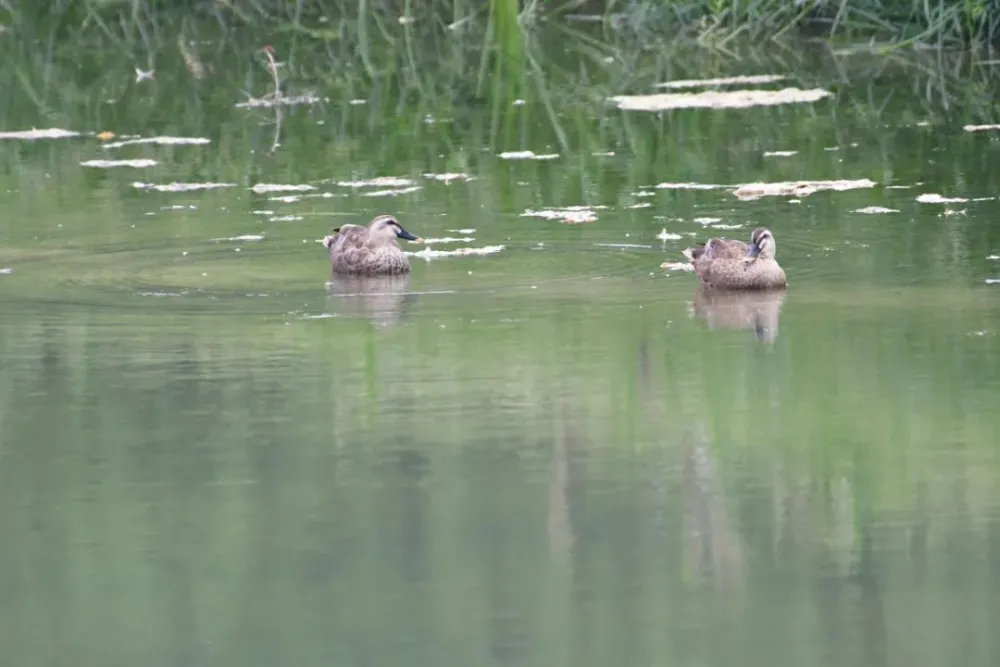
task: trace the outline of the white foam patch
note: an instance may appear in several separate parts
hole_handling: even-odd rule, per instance
[[[603,247],[621,249],[649,249],[653,246],[640,244],[620,243],[594,243],[593,245],[597,247]]]
[[[138,189],[153,190],[164,192],[183,192],[224,188],[236,187],[237,183],[180,183],[158,184],[138,182],[133,182],[131,186]]]
[[[466,235],[470,235],[476,232],[476,228],[465,228],[461,229],[447,229],[446,231],[458,234]]]
[[[722,218],[712,217],[697,217],[692,220],[696,223],[703,225],[710,225],[722,222]]]
[[[410,186],[412,187],[396,188],[392,188],[361,193],[361,196],[368,197],[374,197],[397,196],[412,193],[421,190],[421,186]]]
[[[416,185],[416,182],[409,178],[395,177],[377,177],[372,179],[349,181],[340,181],[335,184],[342,187],[358,188],[369,187],[394,188],[401,188]]]
[[[673,233],[669,233],[665,228],[655,237],[661,241],[676,240],[680,240],[683,236]]]
[[[511,160],[553,160],[558,158],[559,154],[552,153],[550,154],[537,154],[529,150],[523,151],[513,151],[503,152],[499,154],[500,159]]]
[[[0,275],[9,275],[13,273],[13,269],[11,268],[0,268]]]
[[[285,184],[259,183],[249,188],[254,192],[259,194],[262,193],[285,192],[289,191],[296,192],[312,191],[317,187],[306,184]]]
[[[859,209],[853,211],[857,213],[868,214],[877,214],[896,213],[901,212],[896,209],[888,208],[877,206],[870,206]]]
[[[789,157],[798,154],[798,151],[767,151],[763,153],[763,157]]]
[[[995,124],[973,125],[971,124],[963,126],[963,130],[967,132],[987,131],[994,130],[1000,130],[1000,124]]]
[[[131,139],[102,144],[104,149],[116,148],[128,145],[145,144],[172,145],[203,145],[211,143],[211,139],[198,137],[184,137],[159,136],[155,137],[151,137]]]
[[[262,234],[249,234],[233,237],[226,237],[210,239],[212,242],[235,241],[260,241],[266,237]]]
[[[993,254],[995,255],[990,255],[986,257],[987,260],[1000,261],[1000,255],[997,255]]]
[[[425,244],[439,243],[468,243],[476,240],[472,237],[442,237],[438,238],[426,238],[422,239]]]
[[[473,177],[465,173],[424,173],[424,177],[429,179],[443,182],[446,184],[459,180],[464,181],[476,180]]]
[[[571,206],[560,208],[547,208],[539,210],[535,210],[529,209],[522,213],[520,217],[538,217],[546,219],[559,220],[565,223],[572,224],[577,224],[593,222],[597,220],[596,210],[606,209],[606,206]]]
[[[934,193],[920,194],[915,200],[921,203],[963,203],[968,201],[968,198],[952,197],[943,197],[942,195]]]
[[[252,109],[255,108],[272,108],[278,106],[312,105],[321,102],[328,102],[329,98],[321,98],[311,94],[306,94],[295,96],[286,96],[282,95],[276,98],[272,95],[259,98],[249,98],[247,101],[234,104],[236,108]]]
[[[36,129],[17,131],[0,131],[0,140],[30,140],[53,139],[69,138],[81,136],[81,133],[57,128],[49,128],[47,129]]]
[[[277,216],[270,218],[270,222],[286,222],[299,221],[304,219],[303,216],[295,215],[286,215],[284,216]]]
[[[641,202],[634,204],[630,205],[626,208],[633,209],[639,209],[648,208],[652,207],[652,204],[648,202]]]
[[[708,225],[714,229],[727,230],[733,230],[742,229],[745,225],[737,224],[714,224]]]
[[[428,248],[415,252],[406,252],[405,254],[423,259],[427,261],[434,259],[449,257],[468,256],[478,256],[494,254],[501,251],[506,247],[503,245],[493,245],[475,248],[460,248],[452,250],[436,250]]]
[[[130,167],[133,168],[147,168],[155,166],[159,164],[156,160],[148,159],[133,159],[111,160],[106,160],[95,159],[80,162],[80,165],[85,167],[102,168]]]
[[[811,103],[832,96],[832,92],[821,89],[804,90],[796,88],[787,88],[780,90],[765,90],[747,89],[727,91],[705,91],[697,93],[663,93],[647,95],[626,95],[613,97],[609,100],[622,110],[645,111],[658,111],[695,108],[728,109],[768,106],[796,103]]]

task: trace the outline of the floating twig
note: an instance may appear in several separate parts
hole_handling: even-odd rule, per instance
[[[278,71],[277,63],[274,57],[275,49],[269,45],[265,45],[264,52],[269,62],[270,69],[274,80],[274,90],[273,95],[275,115],[275,132],[274,137],[270,151],[270,155],[274,155],[280,145],[279,143],[282,121],[280,79]]]

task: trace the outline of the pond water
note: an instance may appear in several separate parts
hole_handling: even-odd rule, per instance
[[[830,69],[810,69],[808,81],[838,94],[810,103],[728,110],[626,111],[594,101],[586,117],[557,111],[568,147],[562,146],[539,96],[518,104],[433,108],[374,97],[287,108],[279,146],[272,156],[273,110],[236,108],[244,93],[234,82],[191,84],[182,66],[136,83],[126,62],[115,102],[98,98],[39,117],[25,90],[17,89],[2,130],[63,127],[84,136],[2,142],[0,255],[0,650],[11,665],[825,665],[995,665],[1000,658],[1000,409],[1000,285],[997,133],[963,131],[962,113],[939,111],[900,73],[846,82]],[[321,238],[332,227],[389,212],[423,238],[436,250],[493,247],[490,254],[413,258],[408,281],[333,285]],[[772,229],[790,286],[787,294],[706,299],[693,274],[661,268],[689,244],[715,234],[745,238],[761,224]],[[871,178],[871,187],[741,200],[732,191],[744,183]],[[210,143],[108,145],[98,133],[204,138]],[[595,220],[576,224],[525,213],[588,206]],[[135,184],[216,183],[230,186],[178,193]],[[500,159],[499,153],[526,149],[555,159]],[[108,159],[156,161],[108,167],[80,163]],[[673,183],[718,184],[712,190],[656,186]],[[744,63],[722,74],[769,73]],[[968,201],[924,204],[929,193]]]

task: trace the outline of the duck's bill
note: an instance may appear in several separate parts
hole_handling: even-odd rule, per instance
[[[754,258],[758,256],[760,252],[760,248],[757,244],[752,244],[749,250],[749,257]]]
[[[422,242],[422,238],[415,236],[406,230],[401,228],[397,233],[397,237],[407,240],[415,242]]]

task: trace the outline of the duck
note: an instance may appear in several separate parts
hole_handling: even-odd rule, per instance
[[[405,229],[393,215],[377,215],[367,226],[348,224],[333,229],[330,234],[324,237],[322,243],[327,248],[332,267],[333,274],[379,276],[408,274],[410,270],[409,260],[398,245],[397,238],[419,243],[423,240]]]
[[[776,245],[773,234],[769,229],[761,227],[753,230],[749,244],[735,239],[712,238],[705,243],[683,251],[705,287],[721,290],[761,290],[782,289],[787,287],[787,279],[784,271],[775,259]]]

